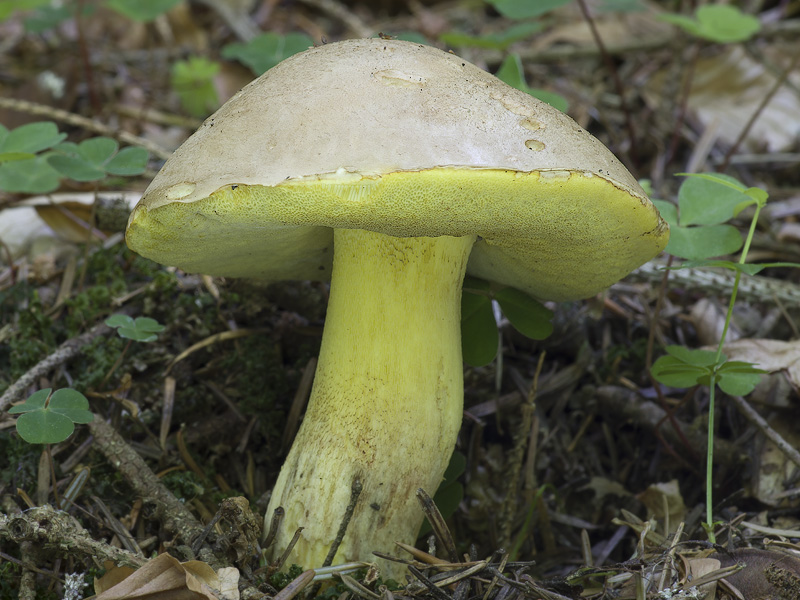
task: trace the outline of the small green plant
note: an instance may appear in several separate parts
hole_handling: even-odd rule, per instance
[[[230,60],[237,60],[250,68],[256,75],[260,75],[288,57],[305,50],[314,45],[313,40],[307,35],[296,33],[291,33],[284,35],[269,32],[260,35],[245,43],[231,43],[222,48],[221,56]]]
[[[518,21],[502,31],[476,35],[455,31],[443,33],[440,38],[444,43],[456,47],[468,46],[498,50],[504,53],[514,43],[530,37],[544,28],[546,23],[542,20],[526,20],[540,17],[551,10],[567,3],[570,0],[547,0],[536,2],[525,0],[486,0],[505,17]],[[546,90],[528,87],[521,58],[517,53],[508,53],[495,75],[504,82],[562,111],[567,111],[568,103],[563,96]]]
[[[462,352],[464,362],[472,366],[482,366],[491,362],[497,354],[499,342],[499,336],[491,301],[496,300],[504,314],[518,331],[529,338],[539,340],[548,337],[552,331],[551,321],[553,313],[538,301],[519,290],[471,277],[466,277],[463,286],[461,311],[462,317]]]
[[[36,154],[51,148],[65,139],[67,134],[58,132],[56,125],[51,122],[38,122],[23,125],[11,131],[0,124],[0,190],[11,192],[44,193],[56,189],[60,179],[60,174],[48,164],[45,156]]]
[[[135,319],[127,315],[121,314],[116,314],[109,317],[105,320],[105,324],[116,329],[119,337],[125,339],[129,340],[123,349],[119,356],[101,382],[100,387],[103,387],[117,369],[122,363],[133,342],[149,343],[157,340],[158,334],[166,328],[154,319],[147,317],[138,317]]]
[[[542,30],[544,25],[538,21],[528,21],[514,24],[502,31],[480,35],[472,35],[457,31],[446,32],[439,36],[441,41],[451,46],[458,47],[466,46],[504,51],[512,44],[525,39]]]
[[[135,319],[127,315],[121,314],[115,314],[105,320],[105,324],[116,329],[120,338],[146,343],[152,342],[157,339],[157,334],[163,331],[166,328],[154,319],[147,317],[138,317]]]
[[[95,181],[103,179],[109,175],[138,175],[144,171],[149,155],[142,148],[128,147],[120,150],[117,141],[106,137],[91,138],[80,143],[64,142],[66,134],[59,132],[55,124],[51,122],[38,122],[23,125],[11,131],[0,124],[0,191],[24,193],[46,193],[57,189],[62,178],[68,178],[78,181]]]
[[[219,63],[200,57],[192,57],[185,61],[178,61],[173,65],[171,79],[172,87],[178,95],[182,106],[186,112],[195,117],[205,117],[219,106],[219,101],[213,80],[219,71],[220,67]]]
[[[662,20],[676,25],[691,35],[695,37],[719,43],[731,43],[747,41],[760,31],[761,25],[757,18],[743,13],[738,7],[730,4],[704,4],[697,8],[692,18],[676,13],[661,13],[658,17]]]
[[[118,143],[113,139],[106,137],[97,137],[83,141],[78,144],[70,142],[62,142],[53,148],[54,152],[47,159],[49,164],[53,167],[62,175],[76,181],[98,181],[110,175],[126,176],[142,174],[146,166],[148,155],[144,149],[136,147],[126,147],[120,151]]]
[[[525,79],[524,71],[521,59],[518,54],[512,53],[506,57],[498,70],[495,74],[501,80],[515,88],[527,93],[561,111],[564,112],[568,109],[568,103],[566,99],[559,94],[542,89],[529,87]]]
[[[53,444],[62,442],[72,435],[76,423],[85,424],[93,421],[93,415],[89,410],[89,403],[85,396],[76,390],[65,388],[53,392],[51,388],[47,388],[34,393],[22,404],[13,407],[9,410],[9,414],[21,414],[16,423],[16,429],[22,439],[31,444]]]
[[[666,250],[677,257],[689,259],[675,268],[713,267],[734,270],[735,276],[723,330],[715,351],[685,348],[681,346],[670,346],[666,348],[667,355],[656,360],[651,369],[652,376],[662,384],[682,388],[704,385],[709,388],[708,442],[706,480],[706,529],[710,540],[714,542],[712,482],[715,393],[717,386],[724,392],[733,395],[747,395],[754,389],[764,371],[752,364],[740,361],[728,361],[722,350],[732,318],[739,284],[743,274],[753,275],[765,268],[781,266],[796,267],[800,265],[792,263],[747,264],[746,260],[760,213],[769,199],[767,192],[759,188],[745,186],[731,177],[715,174],[694,174],[684,182],[679,192],[678,209],[671,203],[658,200],[654,201],[663,216],[670,224],[672,235]],[[748,207],[755,208],[744,243],[737,229],[724,223]],[[713,257],[738,251],[741,247],[739,261],[712,260]]]
[[[127,17],[136,21],[143,22],[147,22],[152,21],[178,4],[181,0],[108,0],[108,5],[113,9]]]
[[[503,16],[512,19],[525,19],[538,17],[546,13],[570,2],[570,0],[539,0],[532,2],[529,0],[486,0],[491,5]]]

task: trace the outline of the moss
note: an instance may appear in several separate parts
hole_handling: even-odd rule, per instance
[[[206,490],[200,477],[191,471],[173,471],[162,477],[162,483],[172,492],[175,497],[184,502],[187,502],[192,499],[203,495]]]
[[[71,386],[78,390],[96,389],[106,376],[122,352],[126,342],[114,334],[110,335],[94,339],[91,343],[84,347],[78,357],[74,360],[71,372],[75,378]],[[111,381],[107,387],[114,387]],[[120,370],[116,375],[120,376]]]
[[[3,314],[15,327],[16,333],[8,338],[0,347],[0,389],[4,389],[30,368],[56,348],[57,342],[52,320],[45,313],[37,292],[21,284],[8,290],[0,296],[0,306],[4,305],[8,299],[14,299],[15,314]]]

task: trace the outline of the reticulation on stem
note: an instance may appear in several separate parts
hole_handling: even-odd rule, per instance
[[[463,381],[460,336],[460,295],[466,265],[475,237],[400,238],[361,230],[336,230],[334,234],[334,262],[330,298],[318,367],[307,413],[275,486],[267,515],[282,505],[286,515],[272,550],[279,555],[299,526],[305,528],[288,561],[310,567],[321,565],[336,535],[350,498],[353,479],[360,479],[363,489],[334,562],[373,559],[372,551],[393,552],[395,540],[413,544],[423,517],[413,493],[420,487],[435,493],[453,450],[462,415]]]

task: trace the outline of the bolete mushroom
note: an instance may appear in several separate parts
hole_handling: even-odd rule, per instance
[[[669,229],[636,181],[610,151],[568,117],[453,54],[415,43],[383,39],[357,39],[316,47],[289,58],[249,84],[207,120],[167,161],[130,217],[127,244],[142,256],[192,272],[231,277],[331,280],[330,297],[316,377],[306,415],[273,490],[267,518],[281,505],[286,514],[274,548],[280,553],[299,526],[304,528],[288,561],[319,567],[336,535],[357,478],[362,489],[336,561],[371,559],[372,550],[392,552],[395,540],[413,544],[422,519],[414,494],[419,487],[435,492],[453,450],[462,418],[463,384],[460,336],[460,295],[465,271],[548,300],[580,299],[599,292],[657,254],[666,245]]]

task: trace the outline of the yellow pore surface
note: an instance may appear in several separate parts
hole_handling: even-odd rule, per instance
[[[159,262],[213,275],[275,279],[329,279],[332,259],[332,232],[334,228],[370,230],[400,237],[478,235],[468,266],[469,274],[513,286],[542,299],[563,300],[587,297],[605,288],[659,253],[668,241],[668,228],[647,198],[601,175],[577,171],[553,170],[526,172],[484,169],[436,168],[422,171],[390,173],[379,177],[364,177],[344,170],[324,176],[291,180],[273,187],[229,185],[198,201],[183,203],[176,201],[149,211],[145,202],[134,211],[126,237],[132,250]]]

